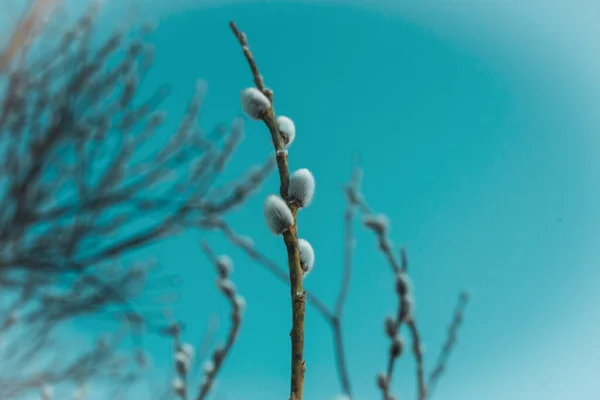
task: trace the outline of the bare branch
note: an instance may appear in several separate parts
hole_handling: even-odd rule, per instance
[[[355,241],[353,229],[353,225],[356,209],[359,204],[356,200],[356,195],[359,191],[361,175],[355,161],[352,176],[350,182],[345,188],[347,200],[346,210],[344,216],[344,254],[343,271],[340,288],[335,305],[333,322],[331,325],[333,331],[334,349],[334,353],[336,360],[336,368],[342,391],[350,400],[353,396],[348,369],[343,338],[342,317],[344,307],[350,288],[352,273],[353,252],[355,247]]]
[[[266,255],[262,253],[255,247],[251,238],[247,236],[240,235],[229,225],[224,220],[212,217],[205,219],[199,220],[198,223],[204,230],[214,229],[222,232],[232,245],[244,251],[248,257],[263,267],[276,278],[284,284],[289,285],[289,274],[274,261]],[[307,302],[313,306],[323,317],[329,324],[334,319],[334,315],[322,301],[318,297],[308,290],[305,290],[306,298]]]
[[[202,247],[205,253],[217,269],[219,276],[217,283],[219,289],[229,301],[232,309],[231,320],[231,325],[224,345],[218,347],[214,350],[210,361],[208,361],[204,368],[205,376],[200,389],[197,399],[202,400],[206,399],[224,362],[234,345],[240,330],[243,310],[245,309],[245,300],[237,292],[235,285],[228,279],[231,273],[232,263],[230,259],[226,256],[216,257],[206,242],[202,242]]]
[[[306,296],[303,287],[303,279],[304,273],[301,265],[296,220],[296,215],[300,205],[290,199],[288,191],[290,183],[290,177],[284,139],[280,132],[273,105],[273,92],[265,88],[264,83],[249,48],[245,34],[239,31],[234,22],[230,22],[230,27],[242,47],[245,56],[251,69],[256,87],[268,100],[268,107],[258,115],[269,129],[276,156],[280,179],[280,197],[285,200],[293,217],[293,224],[286,231],[282,232],[288,256],[288,261],[292,307],[291,356],[292,360],[290,390],[290,400],[302,400],[304,376],[306,365],[303,355],[304,351],[304,321]]]
[[[125,370],[121,375],[109,373],[109,364],[116,360],[116,352],[72,351],[75,360],[52,359],[61,343],[54,334],[64,324],[76,318],[104,319],[122,324],[136,351],[141,350],[142,335],[166,330],[156,321],[155,300],[144,303],[143,295],[148,295],[149,269],[115,263],[135,250],[187,229],[198,228],[197,219],[223,215],[246,201],[274,169],[274,159],[246,174],[247,181],[214,185],[225,170],[243,137],[243,120],[237,119],[214,135],[206,135],[197,123],[205,95],[205,83],[198,81],[185,113],[174,132],[164,132],[166,114],[158,109],[169,94],[168,87],[159,87],[147,97],[142,97],[142,88],[154,58],[154,49],[147,39],[147,28],[118,29],[96,41],[97,2],[74,21],[60,20],[60,31],[48,31],[48,14],[54,0],[31,0],[13,29],[4,27],[7,46],[0,49],[0,232],[0,286],[7,301],[0,304],[0,337],[5,345],[1,354],[0,397],[6,399],[29,394],[46,384],[55,387],[110,378],[112,383],[131,382],[137,371]],[[223,188],[234,188],[225,195]],[[125,362],[138,365],[133,358]]]
[[[465,310],[469,300],[469,294],[466,292],[462,292],[459,297],[458,303],[455,309],[453,319],[448,328],[448,334],[445,342],[438,357],[436,365],[431,372],[429,376],[428,387],[428,394],[430,397],[446,368],[448,361],[457,341],[457,334],[463,320]]]

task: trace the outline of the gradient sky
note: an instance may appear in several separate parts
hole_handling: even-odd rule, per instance
[[[291,169],[308,167],[318,180],[315,202],[300,214],[300,235],[313,243],[318,261],[305,285],[331,305],[336,294],[341,270],[344,198],[338,186],[348,180],[352,154],[358,153],[365,173],[364,193],[373,208],[390,216],[394,241],[407,247],[417,303],[416,314],[426,345],[426,366],[432,367],[460,290],[466,288],[473,294],[458,346],[434,398],[450,400],[590,400],[600,398],[600,384],[596,374],[600,365],[599,270],[600,213],[598,117],[600,50],[594,13],[599,7],[587,2],[492,1],[486,2],[457,1],[381,2],[368,6],[359,2],[216,2],[180,0],[161,4],[144,2],[143,16],[160,18],[160,26],[153,38],[159,51],[149,84],[171,83],[175,93],[166,108],[174,119],[180,114],[197,78],[207,79],[209,91],[201,122],[206,129],[240,114],[239,91],[252,84],[250,72],[226,23],[234,19],[246,34],[268,86],[274,88],[277,111],[294,119],[299,134],[289,153]],[[216,251],[231,254],[236,266],[233,278],[248,304],[241,336],[221,376],[218,391],[230,399],[267,400],[284,398],[288,391],[290,309],[287,289],[217,235],[207,237]],[[361,231],[357,236],[356,267],[345,319],[350,368],[357,399],[378,398],[373,377],[384,368],[387,343],[382,331],[382,319],[395,310],[392,276],[371,235]],[[176,308],[178,317],[188,321],[187,341],[198,342],[212,314],[221,314],[225,334],[228,307],[214,287],[214,272],[197,246],[198,234],[186,234],[147,249],[143,254],[155,256],[166,271],[182,274],[181,296]],[[331,333],[311,307],[307,310],[305,399],[330,399],[339,392],[332,355]],[[262,203],[266,194],[279,190],[274,176],[248,205],[228,219],[239,232],[254,237],[257,247],[283,263],[286,252],[280,239],[270,236],[263,222]],[[272,152],[268,131],[262,124],[248,121],[245,141],[224,178],[234,177]],[[402,399],[414,398],[414,363],[410,353],[400,364],[393,391]],[[151,339],[148,343],[161,372],[168,371],[166,344]]]

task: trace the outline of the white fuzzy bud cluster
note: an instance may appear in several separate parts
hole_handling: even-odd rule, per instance
[[[233,262],[229,256],[225,255],[222,255],[216,258],[216,265],[219,276],[223,279],[227,279],[229,276],[233,271]]]
[[[313,199],[316,185],[314,177],[308,169],[303,168],[296,171],[290,176],[286,200],[274,194],[267,196],[264,203],[264,214],[267,227],[271,233],[278,236],[288,231],[295,223],[294,216],[286,201],[301,208],[308,206]],[[263,92],[255,87],[245,88],[241,93],[241,102],[244,113],[253,119],[257,120],[263,118],[265,114],[271,107],[271,103],[269,99]],[[296,138],[296,127],[292,119],[286,116],[278,116],[276,120],[278,130],[284,145],[285,149],[277,148],[277,157],[287,155],[287,149]],[[309,242],[304,239],[298,239],[298,246],[301,268],[305,277],[314,267],[315,253]],[[234,290],[221,283],[218,287],[229,296]],[[218,267],[221,276],[227,278],[226,265]]]
[[[396,292],[400,299],[400,314],[399,312],[400,321],[403,322],[407,321],[412,316],[414,305],[414,301],[411,295],[410,290],[410,281],[408,276],[405,271],[400,271],[396,276]]]
[[[216,283],[218,288],[229,301],[231,305],[232,309],[231,319],[232,325],[230,334],[238,331],[241,324],[242,315],[246,307],[246,301],[237,291],[235,284],[229,279],[230,275],[233,270],[233,261],[227,256],[218,256],[215,261],[216,266],[219,276]],[[207,390],[215,385],[215,377],[227,354],[227,348],[222,346],[217,346],[213,352],[211,359],[206,361],[202,366],[203,378],[201,385],[201,392]]]
[[[261,120],[272,106],[271,102],[265,93],[255,87],[250,87],[241,91],[241,96],[240,94],[242,110],[247,116],[254,120]],[[296,129],[294,121],[286,116],[279,116],[276,120],[279,133],[286,148],[290,146],[296,137]]]
[[[194,359],[195,355],[195,349],[193,345],[189,343],[183,343],[181,346],[179,351],[185,355],[188,359],[190,364],[191,363],[192,363]]]
[[[191,364],[191,360],[189,358],[185,353],[181,351],[177,351],[174,356],[176,369],[178,373],[182,375],[186,375],[189,370]]]
[[[186,399],[187,393],[186,378],[192,366],[195,354],[195,349],[190,343],[184,343],[177,346],[174,356],[175,367],[177,374],[172,383],[172,386],[174,393],[182,399]]]
[[[410,320],[413,310],[413,301],[410,292],[410,282],[406,270],[407,262],[406,255],[403,249],[401,250],[402,267],[398,268],[395,279],[395,291],[399,298],[399,308],[396,317],[390,316],[386,317],[384,324],[384,331],[386,335],[390,340],[389,355],[391,363],[401,356],[405,347],[404,339],[400,334],[400,326]],[[388,226],[384,219],[380,218],[372,218],[369,225],[365,224],[375,231],[382,241],[388,228]],[[377,383],[380,389],[386,393],[389,391],[389,384],[387,376],[380,372],[377,378]]]
[[[288,117],[284,116],[279,116],[277,119],[278,129],[286,147],[290,146],[294,140],[296,135],[296,130],[294,122]]]
[[[313,175],[307,168],[303,168],[296,171],[291,175],[288,191],[288,195],[290,200],[296,203],[301,207],[305,207],[309,205],[314,196],[316,183]]]
[[[404,348],[404,341],[399,333],[400,321],[390,316],[385,318],[384,328],[385,332],[391,342],[389,351],[391,359],[393,360],[400,356]]]
[[[181,345],[175,353],[175,359],[176,367],[178,371],[181,375],[186,375],[188,372],[193,361],[195,351],[192,345],[188,343],[184,343],[186,344]]]
[[[290,209],[284,200],[275,195],[269,195],[265,201],[264,208],[264,213],[267,226],[270,231],[275,235],[280,235],[290,229],[294,223],[294,218]],[[307,169],[297,171],[292,177],[296,176],[296,179],[291,179],[290,184],[290,201],[302,206],[309,204],[312,199],[314,192],[314,179]],[[301,267],[303,272],[304,277],[313,269],[315,258],[314,250],[309,242],[304,239],[298,239],[298,247]]]
[[[363,221],[363,224],[368,228],[375,232],[378,235],[383,236],[388,233],[390,224],[389,219],[386,215],[382,214],[372,214],[366,216]]]
[[[213,374],[215,367],[215,365],[213,361],[212,360],[208,360],[206,361],[205,361],[202,367],[203,372],[205,375],[209,375]]]
[[[309,274],[313,268],[315,259],[315,254],[313,249],[311,245],[307,240],[303,239],[298,239],[298,245],[300,260],[301,267],[303,271],[304,276]]]
[[[243,112],[251,118],[255,120],[261,119],[266,112],[270,109],[271,103],[267,97],[258,89],[254,87],[244,89],[241,93],[241,103]]]
[[[233,270],[233,262],[229,256],[219,256],[216,260],[216,265],[219,276],[216,283],[217,287],[228,299],[232,305],[233,310],[232,317],[232,321],[235,323],[240,323],[242,315],[246,307],[245,299],[238,293],[234,282],[229,279],[230,275]]]
[[[294,223],[294,218],[290,209],[283,199],[275,195],[269,195],[266,199],[264,205],[264,215],[268,229],[275,235],[280,235],[288,230]]]
[[[172,388],[175,393],[182,399],[186,399],[186,385],[184,381],[179,377],[177,377],[173,379],[172,384]]]

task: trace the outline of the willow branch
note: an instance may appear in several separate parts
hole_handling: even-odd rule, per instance
[[[98,371],[98,367],[61,369],[67,360],[46,364],[44,357],[53,347],[54,331],[68,321],[82,317],[114,319],[115,315],[137,336],[154,330],[162,332],[133,301],[148,294],[146,272],[127,267],[114,273],[108,270],[122,257],[134,250],[193,226],[196,219],[213,215],[221,216],[244,202],[268,175],[275,165],[274,159],[249,175],[246,184],[234,186],[228,196],[212,192],[217,176],[221,175],[241,140],[243,124],[237,123],[217,137],[205,137],[197,122],[205,92],[203,83],[199,83],[183,117],[174,132],[163,132],[166,115],[157,109],[169,93],[164,85],[146,96],[141,89],[153,60],[154,48],[147,40],[148,30],[134,28],[130,31],[118,29],[97,40],[97,1],[81,16],[72,21],[61,19],[58,34],[49,31],[45,13],[57,0],[27,0],[23,6],[23,17],[1,31],[5,42],[0,49],[0,181],[0,286],[7,299],[18,299],[21,292],[29,293],[14,316],[12,303],[7,309],[6,321],[0,321],[3,367],[0,379],[0,397],[27,395],[32,382],[70,385],[76,376]],[[16,316],[25,335],[16,335],[4,322],[10,323]],[[168,138],[162,147],[153,149],[157,136]],[[143,154],[147,145],[151,154]]]
[[[224,362],[234,345],[241,327],[242,313],[245,306],[245,300],[237,292],[235,285],[229,279],[230,270],[231,266],[226,264],[231,261],[224,261],[216,256],[206,242],[202,242],[202,249],[217,269],[219,276],[217,283],[219,289],[227,299],[231,306],[231,325],[226,338],[225,344],[216,348],[213,352],[211,359],[205,367],[204,371],[205,375],[196,400],[203,400],[207,398],[214,384],[216,377],[222,368]]]
[[[413,344],[412,348],[415,359],[416,360],[417,374],[418,396],[419,400],[425,400],[427,396],[427,388],[425,383],[424,372],[424,366],[422,348],[420,334],[413,316],[406,323],[410,331],[412,338]]]
[[[334,347],[334,354],[336,361],[336,369],[342,392],[346,396],[350,399],[353,397],[351,383],[348,369],[343,335],[342,316],[347,297],[350,289],[352,275],[353,253],[355,245],[355,241],[353,227],[354,217],[359,203],[355,194],[358,192],[360,184],[360,174],[355,162],[350,183],[344,188],[346,193],[347,203],[346,210],[344,214],[344,253],[342,277],[340,287],[334,309],[334,317],[331,325],[333,333]]]
[[[240,249],[252,260],[264,268],[278,280],[287,285],[290,284],[289,274],[274,261],[255,247],[253,243],[252,238],[238,234],[235,230],[222,219],[214,217],[198,220],[199,226],[205,230],[215,229],[221,231],[232,245]],[[306,300],[329,324],[334,320],[334,314],[315,294],[308,290],[305,290]]]
[[[412,307],[412,301],[409,296],[408,279],[406,273],[408,263],[404,249],[401,249],[400,263],[392,252],[392,243],[388,237],[389,223],[388,217],[382,214],[366,213],[363,224],[376,235],[380,250],[388,261],[393,273],[396,277],[396,283],[397,293],[400,298],[400,304],[397,317],[393,323],[386,321],[386,331],[392,342],[389,352],[389,359],[387,376],[379,375],[378,380],[378,385],[381,389],[385,400],[390,400],[391,375],[393,370],[393,361],[401,355],[403,346],[402,339],[398,336],[402,323],[406,323],[410,331],[413,342],[413,352],[416,360],[418,395],[418,400],[426,400],[426,388],[424,376],[423,358],[421,350],[420,335],[414,317]],[[387,325],[394,325],[388,330]]]
[[[247,41],[246,35],[239,30],[234,22],[230,22],[230,27],[242,48],[252,72],[256,86],[270,101],[271,105],[267,111],[261,116],[263,121],[268,128],[270,132],[276,156],[280,179],[280,194],[290,208],[294,217],[294,224],[283,235],[288,255],[288,265],[289,269],[292,310],[291,353],[291,367],[290,400],[302,400],[304,376],[305,372],[304,347],[304,323],[306,295],[303,289],[303,273],[300,262],[298,244],[296,216],[298,208],[296,204],[288,200],[289,172],[287,157],[287,152],[284,148],[284,142],[278,128],[273,105],[273,92],[265,87],[262,77],[257,67]]]
[[[458,331],[462,323],[464,317],[464,313],[469,301],[469,294],[466,292],[462,292],[459,297],[459,299],[455,309],[453,319],[448,328],[448,334],[445,342],[438,357],[436,365],[431,372],[429,376],[428,387],[428,394],[430,397],[432,393],[444,372],[451,354],[456,344]]]

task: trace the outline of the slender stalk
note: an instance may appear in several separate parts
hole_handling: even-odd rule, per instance
[[[238,299],[239,295],[231,286],[225,285],[225,282],[230,283],[227,277],[220,277],[219,288],[231,304],[231,325],[227,334],[225,344],[216,348],[212,354],[211,358],[212,362],[212,366],[204,371],[205,375],[196,400],[206,400],[215,384],[216,378],[221,370],[226,359],[232,350],[240,331],[242,319],[242,312],[243,306]],[[201,245],[204,252],[214,265],[218,265],[217,257],[206,242],[202,242]]]
[[[302,400],[304,376],[306,365],[303,357],[304,349],[304,326],[306,295],[303,289],[303,272],[301,268],[298,245],[297,224],[296,218],[297,212],[297,205],[288,199],[289,171],[287,156],[282,137],[279,131],[273,104],[273,93],[265,87],[264,82],[248,45],[246,35],[239,30],[234,22],[230,22],[230,27],[242,48],[246,59],[251,69],[256,87],[271,101],[271,107],[261,118],[270,131],[271,137],[275,152],[280,179],[280,195],[287,203],[294,217],[294,223],[290,229],[283,234],[284,241],[288,255],[288,263],[290,282],[292,310],[291,351],[291,367],[290,400]]]
[[[417,370],[418,400],[425,400],[427,396],[427,390],[425,382],[424,373],[423,356],[421,343],[420,334],[415,321],[412,317],[406,323],[409,329],[413,339],[413,344],[412,349],[415,357]]]
[[[356,163],[356,158],[351,181],[345,189],[347,200],[347,206],[344,215],[344,243],[343,270],[341,283],[334,309],[334,316],[330,323],[333,331],[334,343],[334,353],[336,361],[336,369],[338,373],[338,377],[343,394],[352,400],[353,396],[347,363],[342,328],[342,319],[344,308],[350,288],[353,265],[353,254],[355,242],[353,224],[357,205],[354,194],[358,191],[360,177],[357,173]]]
[[[440,378],[443,374],[446,368],[448,361],[457,341],[458,331],[462,323],[466,306],[467,306],[469,299],[469,295],[465,290],[460,294],[458,303],[455,309],[453,319],[448,328],[448,332],[447,337],[437,361],[436,365],[431,372],[429,376],[429,381],[427,387],[427,396],[430,398]]]

